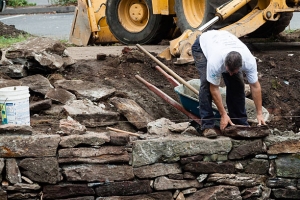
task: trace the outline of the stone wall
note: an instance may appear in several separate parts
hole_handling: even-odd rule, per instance
[[[225,199],[300,199],[300,133],[272,131],[268,137],[244,140],[221,136],[215,139],[210,139],[190,134],[170,134],[166,136],[149,135],[140,137],[111,131],[105,132],[87,132],[83,134],[62,136],[33,133],[30,127],[12,128],[8,126],[0,126],[0,169],[2,185],[0,191],[0,199],[33,199],[106,200],[152,199],[163,200],[174,199],[178,200]]]

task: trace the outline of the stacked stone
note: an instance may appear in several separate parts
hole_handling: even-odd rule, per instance
[[[26,126],[18,127],[4,124],[0,129],[1,136],[0,145],[0,168],[2,184],[0,192],[0,199],[62,199],[105,200],[154,199],[174,199],[178,200],[209,199],[300,199],[300,162],[299,155],[300,135],[292,132],[281,132],[274,130],[269,136],[244,139],[239,138],[237,133],[231,137],[220,136],[214,140],[188,134],[178,134],[160,133],[167,136],[145,135],[140,139],[136,136],[111,131],[107,132],[98,132],[82,131],[78,131],[68,134],[67,128],[63,129],[65,134],[57,135],[33,134],[31,128]],[[151,127],[156,126],[152,124],[147,127],[153,135],[154,131]],[[165,127],[160,126],[162,131]]]

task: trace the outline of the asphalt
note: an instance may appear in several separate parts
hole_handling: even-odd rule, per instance
[[[26,7],[20,7],[16,8],[8,7],[2,12],[0,12],[0,15],[10,15],[27,14],[31,14],[50,13],[65,13],[74,12],[76,7],[77,6],[63,6],[45,5],[36,5],[38,6]]]

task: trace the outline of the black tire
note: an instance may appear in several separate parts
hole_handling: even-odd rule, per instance
[[[3,12],[5,8],[6,4],[5,6],[5,1],[1,0],[0,1],[0,12]]]
[[[287,13],[282,13],[280,17],[277,21],[268,21],[254,32],[250,34],[249,33],[249,37],[262,38],[267,38],[269,37],[278,35],[280,33],[285,30],[285,28],[289,25],[291,20],[293,16],[293,13],[285,12]]]
[[[147,23],[142,27],[137,26],[137,30],[134,29],[134,23],[128,18],[123,20],[128,22],[129,24],[133,24],[133,26],[129,28],[124,27],[120,20],[119,11],[118,13],[119,6],[124,4],[128,5],[132,2],[137,2],[132,0],[108,0],[106,7],[106,20],[110,30],[115,37],[123,44],[143,44],[156,43],[161,41],[165,37],[172,26],[173,22],[172,16],[168,16],[156,15],[153,14],[152,4],[152,0],[142,0],[147,8],[148,12]],[[122,7],[123,11],[122,12],[130,12]]]
[[[197,16],[194,18],[198,19],[198,27],[194,24],[190,23],[186,16],[191,15],[191,13],[185,13],[183,4],[189,2],[191,5],[194,2],[201,2],[196,0],[185,0],[187,1],[179,0],[175,0],[176,5],[175,9],[178,20],[177,25],[182,32],[188,29],[195,30],[199,28],[215,16],[215,9],[225,3],[229,0],[203,0],[202,3],[206,5],[202,7],[202,11],[203,15],[197,18],[198,10],[201,8],[195,9],[194,14],[192,9],[186,12],[192,12],[192,15]],[[258,29],[249,35],[249,37],[264,37],[264,38],[276,35],[285,30],[285,28],[289,25],[291,18],[292,20],[293,13],[282,13],[278,21],[272,22],[274,21],[268,21],[262,26]],[[251,11],[254,6],[258,2],[254,1],[254,2],[248,4],[243,7],[235,13],[226,19],[218,22],[213,25],[208,29],[220,29],[226,26],[234,23],[239,20]]]
[[[182,32],[188,29],[195,30],[199,28],[214,17],[216,8],[229,1],[227,0],[205,0],[201,1],[197,0],[190,0],[186,1],[180,0],[175,0],[175,9],[176,15],[178,19],[177,24],[181,31]],[[208,29],[219,29],[237,21],[242,18],[247,11],[246,5],[237,12],[223,21],[218,22]],[[190,8],[186,8],[184,7],[190,5]]]

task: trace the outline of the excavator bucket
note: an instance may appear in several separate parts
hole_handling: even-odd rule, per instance
[[[109,43],[118,42],[118,40],[112,35],[106,22],[105,12],[106,6],[106,0],[78,0],[78,4],[75,10],[74,15],[73,21],[70,34],[69,41],[74,44],[80,46],[86,46],[92,43]]]

